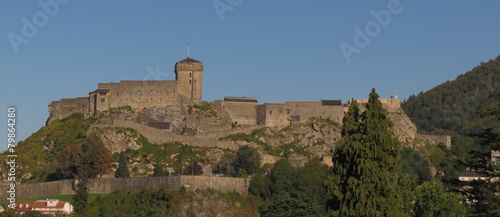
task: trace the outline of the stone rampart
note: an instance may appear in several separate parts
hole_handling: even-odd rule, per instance
[[[178,135],[167,131],[154,128],[130,121],[120,120],[116,119],[107,122],[106,124],[96,124],[91,127],[121,127],[130,128],[135,130],[142,135],[147,138],[150,142],[159,144],[173,142],[177,141],[186,144],[199,147],[212,147],[232,150],[236,151],[239,147],[237,145],[230,143],[216,140],[212,139],[207,139],[199,138],[188,136]]]
[[[80,97],[76,98],[64,98],[58,101],[54,101],[50,103],[48,107],[49,117],[46,124],[49,124],[56,120],[64,119],[64,118],[68,117],[73,114],[78,113],[84,114],[84,115],[88,114],[89,109],[88,105],[89,105],[89,97]]]
[[[257,122],[257,102],[245,102],[227,101],[217,100],[212,103],[216,106],[219,113],[222,113],[223,109],[230,116],[231,120],[239,125],[255,125]]]
[[[451,136],[447,135],[417,135],[417,137],[416,138],[423,141],[427,141],[434,145],[436,145],[442,143],[448,148],[451,148]]]
[[[216,139],[224,137],[233,134],[244,133],[248,134],[255,130],[265,127],[261,125],[254,125],[252,126],[239,126],[233,129],[223,130],[219,131],[201,132],[196,133],[196,137],[200,138],[211,139]]]
[[[110,193],[118,189],[131,190],[161,189],[170,190],[174,190],[179,189],[183,186],[188,186],[189,191],[198,189],[203,190],[210,188],[225,193],[235,191],[244,194],[248,194],[248,188],[250,180],[242,178],[194,176],[168,176],[166,177],[145,177],[123,178],[113,178],[91,179],[89,185],[89,193],[94,194],[98,193],[103,194]],[[74,194],[75,184],[74,180],[63,180],[59,181],[33,184],[20,185],[16,187],[16,200],[22,200],[32,198],[47,197],[57,195],[69,195]],[[6,201],[9,197],[8,188],[0,188],[0,201]]]
[[[258,123],[263,124],[267,127],[277,126],[280,127],[288,126],[291,120],[298,121],[307,121],[309,118],[316,117],[328,118],[338,123],[342,123],[342,119],[344,115],[344,108],[341,106],[335,106],[323,105],[321,101],[315,101],[311,102],[303,101],[288,101],[285,103],[267,103],[257,106],[257,113]]]
[[[400,99],[391,98],[389,99],[379,99],[380,103],[381,102],[385,109],[386,109],[389,111],[391,111],[399,109],[401,107],[400,104],[401,104]],[[368,103],[368,99],[354,99],[360,104],[364,104]],[[353,100],[349,100],[349,104],[351,104],[351,101]]]

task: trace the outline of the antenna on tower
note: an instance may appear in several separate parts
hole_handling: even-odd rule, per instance
[[[187,57],[191,56],[190,55],[190,46],[188,41],[187,52]]]

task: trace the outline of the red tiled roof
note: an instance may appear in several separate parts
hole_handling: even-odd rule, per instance
[[[35,208],[63,208],[66,202],[59,202],[54,206],[47,206],[47,202],[43,201],[36,201],[35,203],[34,201],[32,206]]]
[[[15,205],[16,203],[15,210],[17,212],[26,212],[31,211],[32,206],[33,202],[16,202]]]

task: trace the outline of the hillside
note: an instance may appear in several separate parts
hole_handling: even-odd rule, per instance
[[[26,183],[33,183],[46,181],[57,180],[58,178],[56,174],[57,160],[62,150],[69,145],[81,143],[86,136],[88,129],[95,120],[91,119],[84,119],[80,114],[76,114],[62,120],[56,121],[47,126],[43,127],[24,140],[19,143],[16,149],[17,159],[17,165],[18,175],[17,179],[22,179]],[[4,160],[0,166],[0,179],[7,180],[7,176],[3,168],[7,168]]]
[[[340,134],[340,123],[324,118],[313,118],[299,122],[287,127],[241,126],[231,129],[226,116],[215,111],[209,102],[201,105],[189,106],[154,107],[149,109],[134,110],[129,107],[118,108],[100,113],[98,121],[91,119],[85,119],[80,115],[73,115],[65,119],[52,122],[35,133],[19,144],[16,150],[19,156],[19,179],[24,183],[34,183],[61,179],[58,160],[63,149],[71,145],[82,144],[89,135],[96,135],[113,155],[113,170],[102,177],[114,177],[114,172],[118,167],[119,154],[123,151],[129,162],[130,176],[136,177],[153,176],[155,167],[160,166],[172,173],[181,173],[190,163],[197,162],[203,165],[206,174],[219,173],[235,173],[236,150],[240,147],[247,145],[256,149],[262,157],[262,163],[273,163],[282,158],[286,158],[296,165],[302,165],[314,156],[325,157],[327,165],[334,148],[343,140]],[[394,133],[406,147],[422,147],[427,143],[417,138],[416,127],[399,107],[389,112],[394,124]],[[185,127],[166,131],[143,125],[152,120],[173,119],[174,116],[186,124],[173,124]],[[6,177],[7,173],[0,173],[0,177]],[[190,133],[198,131],[197,136]],[[0,168],[6,168],[5,163]]]
[[[405,112],[417,126],[419,130],[427,133],[438,134],[442,134],[448,131],[453,131],[457,132],[461,135],[465,135],[473,128],[488,123],[488,120],[483,120],[478,111],[489,107],[500,101],[500,89],[498,88],[500,84],[500,55],[496,59],[480,64],[467,73],[460,75],[453,81],[448,81],[431,89],[431,90],[410,96],[408,100],[402,103],[402,107]]]
[[[497,106],[500,101],[500,89],[498,88],[500,84],[500,55],[496,59],[480,64],[467,73],[458,76],[455,80],[446,82],[431,89],[431,90],[410,96],[408,100],[402,103],[401,107],[416,125],[421,132],[433,134],[446,134],[452,136],[452,144],[451,153],[454,156],[448,156],[449,162],[457,162],[456,160],[466,161],[469,157],[469,153],[474,147],[474,135],[489,127],[493,127],[499,123],[490,117],[482,117],[481,110]],[[446,171],[452,177],[456,176],[458,171],[462,171],[466,168],[456,163],[443,163],[440,167]]]

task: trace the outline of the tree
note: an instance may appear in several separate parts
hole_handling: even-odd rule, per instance
[[[21,216],[26,217],[48,217],[53,215],[44,214],[38,211],[29,211],[27,212],[26,212]]]
[[[326,168],[319,163],[319,159],[313,159],[307,163],[305,167],[296,169],[292,166],[287,159],[282,159],[277,162],[269,175],[271,183],[267,184],[267,179],[262,179],[260,174],[255,176],[248,191],[254,194],[260,195],[265,202],[260,211],[261,216],[325,216],[327,212],[326,202],[329,198],[326,190],[323,186],[324,179],[326,178]],[[266,196],[269,191],[271,196]]]
[[[188,175],[202,175],[203,173],[203,168],[198,162],[194,162],[190,164],[189,164],[187,168],[185,170],[185,174]]]
[[[261,174],[257,174],[252,177],[248,191],[250,192],[248,193],[258,196],[263,199],[265,199],[269,198],[271,193],[270,190],[270,186],[271,182],[268,178]]]
[[[1,212],[0,213],[0,217],[19,217],[22,216],[15,211],[16,210],[10,209],[6,209],[5,211]]]
[[[416,186],[427,181],[431,181],[431,175],[429,166],[429,162],[424,158],[423,158],[419,152],[410,148],[404,147],[401,152],[401,158],[400,169],[401,173],[405,176],[409,176]]]
[[[386,111],[379,100],[378,94],[372,88],[365,111],[360,114],[360,107],[354,100],[343,120],[342,134],[344,138],[343,144],[337,149],[334,155],[334,165],[333,169],[334,175],[327,180],[325,184],[334,197],[331,204],[333,210],[332,215],[339,216],[408,216],[408,208],[410,204],[410,192],[407,185],[399,174],[399,160],[400,145],[398,140],[394,138],[391,131],[392,123],[389,119]]]
[[[164,168],[163,165],[162,165],[158,163],[158,164],[155,165],[153,172],[153,176],[168,176],[170,175],[169,171]]]
[[[124,152],[121,152],[119,156],[119,165],[115,173],[115,177],[118,178],[125,178],[130,177],[128,165],[129,161],[128,161],[127,157]]]
[[[81,147],[81,145],[75,144],[74,145],[70,145],[65,148],[61,151],[60,155],[58,158],[58,164],[59,162],[58,169],[58,173],[60,174],[60,178],[66,179],[67,178],[73,178],[73,169],[72,169],[74,165],[72,165],[73,161],[71,158],[74,151]]]
[[[260,155],[259,154],[255,149],[250,147],[246,145],[239,148],[237,152],[237,158],[236,162],[237,166],[237,170],[239,171],[243,169],[247,172],[245,173],[249,175],[256,173],[260,167],[261,161]]]
[[[478,216],[500,216],[500,193],[500,182],[497,180],[500,179],[500,164],[498,164],[499,159],[494,159],[492,159],[492,150],[500,150],[500,104],[496,104],[496,105],[481,111],[481,115],[494,121],[478,133],[474,135],[475,139],[475,145],[474,150],[470,151],[470,160],[461,163],[471,170],[476,172],[486,178],[485,179],[459,183],[462,187],[462,193],[469,201],[473,201],[471,211]]]
[[[99,177],[111,171],[113,159],[110,150],[105,147],[100,140],[100,139],[94,136],[90,136],[85,142],[85,143],[78,148],[70,152],[69,161],[71,171],[72,175],[76,175],[78,176],[85,175],[91,178]]]
[[[70,156],[71,162],[72,173],[75,174],[78,182],[76,185],[76,193],[73,197],[74,209],[75,213],[81,216],[86,216],[86,211],[88,203],[88,193],[89,189],[88,184],[90,178],[94,178],[98,175],[106,174],[111,168],[112,158],[111,153],[96,136],[89,136],[81,147],[71,152]]]
[[[82,175],[78,177],[76,187],[76,191],[74,196],[73,194],[73,200],[74,212],[79,215],[82,216],[86,216],[86,212],[88,204],[88,193],[89,189],[88,185],[89,181],[89,178],[83,175]]]
[[[437,182],[433,183],[429,182],[425,182],[421,185],[417,186],[415,193],[415,201],[413,210],[416,217],[460,217],[466,215],[466,210],[465,206],[461,202],[459,196],[451,192],[447,192],[445,188],[442,184]]]

